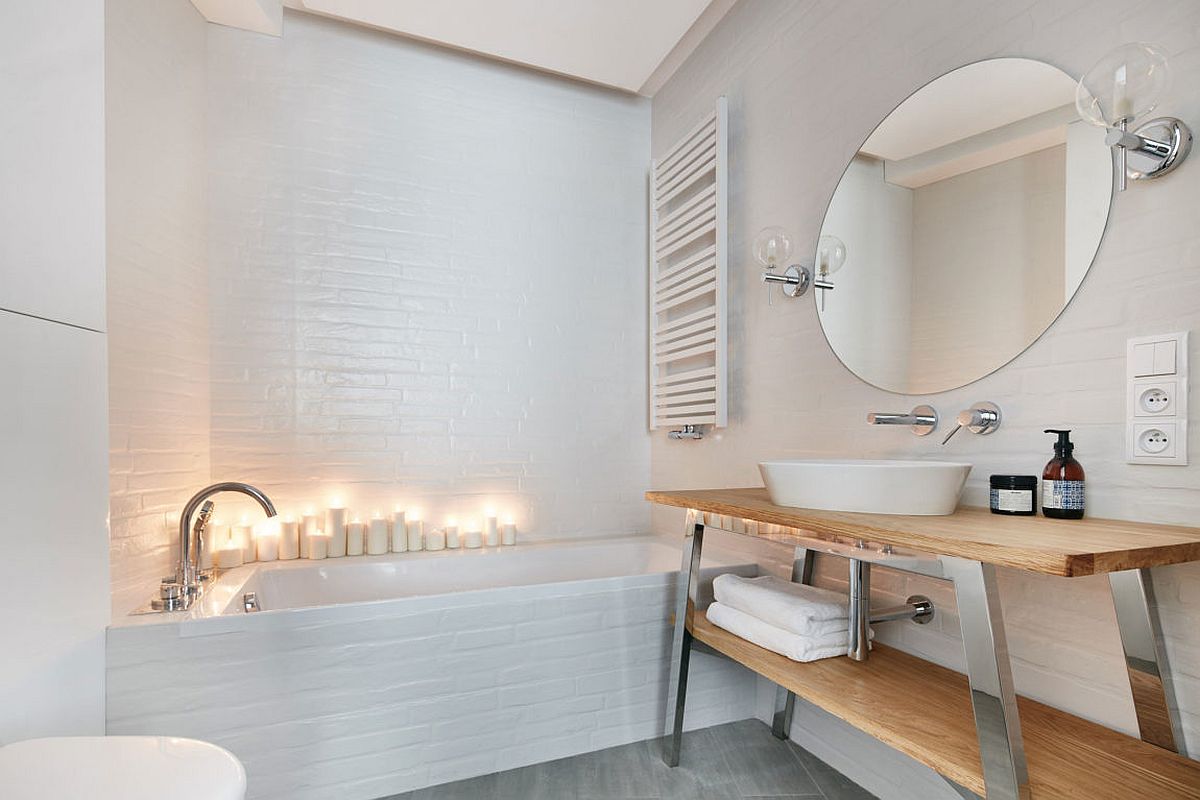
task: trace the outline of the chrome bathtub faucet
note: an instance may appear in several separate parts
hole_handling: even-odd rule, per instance
[[[269,518],[277,515],[274,505],[262,491],[248,484],[237,482],[222,482],[206,487],[194,495],[185,506],[179,522],[179,558],[176,572],[172,579],[164,580],[160,587],[160,596],[151,602],[152,609],[160,611],[187,610],[202,593],[199,564],[202,545],[202,535],[211,517],[215,505],[207,498],[222,492],[236,492],[244,494],[257,501]],[[194,528],[191,523],[193,515],[197,515]]]

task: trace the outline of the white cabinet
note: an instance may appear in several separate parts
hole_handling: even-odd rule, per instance
[[[104,67],[104,3],[93,0],[6,3],[0,23],[0,135],[0,177],[0,308],[57,320],[97,330],[104,330],[105,308]]]
[[[99,734],[104,732],[104,642],[110,602],[108,593],[106,339],[105,335],[0,311],[0,614],[0,744],[39,735]]]

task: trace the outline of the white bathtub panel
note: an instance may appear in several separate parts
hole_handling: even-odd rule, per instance
[[[115,628],[109,632],[108,733],[160,733],[203,738],[231,749],[247,766],[251,798],[362,800],[652,737],[661,733],[670,628],[667,624],[675,574],[655,574],[506,589]],[[754,677],[734,664],[699,654],[693,659],[687,725],[697,728],[754,715]]]

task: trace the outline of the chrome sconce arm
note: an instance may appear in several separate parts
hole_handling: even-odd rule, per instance
[[[791,265],[782,274],[770,269],[763,270],[762,281],[766,284],[780,284],[784,294],[789,297],[798,297],[803,295],[811,288],[830,290],[834,288],[834,284],[827,280],[815,278],[812,268],[799,265]]]
[[[1189,154],[1193,138],[1191,130],[1181,120],[1170,117],[1161,117],[1149,121],[1132,132],[1127,131],[1127,121],[1123,120],[1115,127],[1109,129],[1105,141],[1116,152],[1118,159],[1118,191],[1125,191],[1128,177],[1136,180],[1156,178],[1167,174],[1175,169]],[[1128,169],[1129,155],[1134,155],[1140,164],[1144,162],[1144,168],[1136,170]]]

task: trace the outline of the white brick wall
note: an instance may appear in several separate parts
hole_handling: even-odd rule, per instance
[[[110,0],[105,5],[108,275],[110,447],[110,540],[114,614],[120,614],[146,600],[147,587],[168,571],[173,559],[173,519],[192,492],[209,482],[208,300],[205,254],[204,61],[206,24],[187,0]]]
[[[1132,188],[1116,198],[1110,226],[1095,264],[1075,300],[1047,335],[1009,366],[967,388],[926,398],[947,417],[977,400],[996,400],[1005,412],[1005,427],[994,437],[959,436],[946,448],[898,429],[870,428],[862,420],[868,410],[906,410],[917,401],[870,388],[842,369],[823,339],[811,299],[767,307],[748,250],[754,233],[768,224],[793,230],[801,254],[812,252],[824,208],[846,162],[877,121],[915,87],[963,63],[1002,54],[1041,58],[1078,76],[1108,49],[1126,41],[1156,41],[1173,54],[1176,89],[1161,112],[1200,121],[1200,95],[1190,90],[1200,78],[1200,4],[1174,3],[1152,18],[1117,0],[1021,2],[820,3],[758,0],[739,3],[653,101],[653,152],[662,150],[723,92],[731,100],[731,197],[731,426],[726,432],[699,442],[652,441],[652,483],[659,487],[758,485],[757,460],[815,455],[969,458],[974,464],[966,501],[983,505],[987,476],[994,472],[1038,473],[1051,453],[1043,427],[1072,427],[1089,480],[1089,508],[1094,515],[1194,524],[1200,516],[1200,464],[1178,469],[1124,464],[1124,341],[1128,336],[1200,328],[1200,241],[1195,232],[1195,210],[1200,203],[1200,165],[1189,162],[1171,179]],[[1019,691],[1128,730],[1134,722],[1105,580],[1059,580],[1004,572],[1001,587]],[[1200,755],[1200,564],[1158,569],[1162,609],[1191,751]],[[907,782],[893,772],[873,777],[861,767],[877,757],[868,738],[817,728],[806,741],[884,797],[928,797],[928,773],[915,772]],[[900,645],[946,664],[961,664],[952,600],[941,590],[939,625],[901,628]],[[886,581],[873,580],[880,592],[937,591],[923,582]],[[683,522],[677,514],[656,510],[655,527],[675,533]]]
[[[231,749],[247,766],[250,800],[363,800],[659,736],[663,727],[674,573],[577,583],[513,588],[374,603],[110,629],[108,640],[108,734],[165,734],[200,738]],[[721,658],[699,654],[693,657],[686,725],[691,729],[742,719],[754,714],[755,678],[746,669]]]
[[[401,500],[420,506],[426,519],[477,516],[485,504],[512,511],[525,534],[537,538],[648,530],[648,509],[637,500],[649,479],[649,451],[644,423],[645,171],[649,147],[649,102],[302,14],[288,14],[282,40],[214,26],[209,33],[210,248],[212,331],[212,476],[249,480],[286,506],[339,493],[365,513]]]

